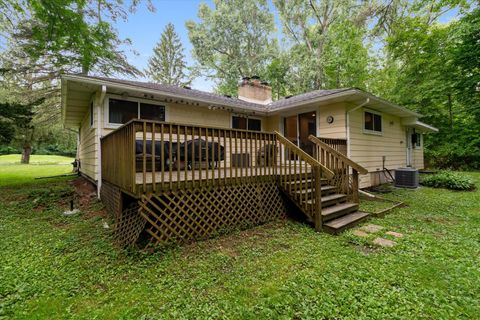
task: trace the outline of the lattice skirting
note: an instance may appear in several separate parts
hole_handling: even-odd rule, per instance
[[[140,234],[144,229],[146,224],[146,220],[139,214],[139,207],[137,203],[132,203],[125,209],[121,213],[116,219],[115,223],[113,227],[113,235],[114,241],[118,246],[123,247],[134,244],[138,239]]]
[[[108,213],[116,220],[119,218],[123,210],[122,205],[123,205],[122,200],[122,194],[121,190],[117,187],[107,182],[103,181],[100,192],[100,197],[106,208]]]
[[[206,238],[238,228],[242,229],[277,219],[285,216],[286,210],[280,191],[275,182],[252,182],[239,185],[223,186],[206,189],[180,190],[161,195],[150,194],[144,195],[140,201],[140,215],[147,221],[146,230],[151,237],[151,242],[161,244],[184,242]]]

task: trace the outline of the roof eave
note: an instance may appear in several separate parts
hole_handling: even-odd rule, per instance
[[[220,103],[217,101],[195,97],[195,98],[185,95],[179,95],[167,92],[161,90],[145,88],[140,86],[131,85],[120,83],[113,81],[104,80],[100,79],[95,79],[90,77],[86,77],[74,75],[65,75],[61,78],[70,81],[82,81],[86,83],[97,85],[105,85],[109,87],[114,88],[125,90],[140,91],[151,94],[160,95],[171,98],[178,98],[192,100],[207,104],[226,106],[234,108],[238,110],[247,111],[253,111],[261,115],[266,115],[267,111],[262,106],[256,107],[251,107],[239,106],[232,101],[231,103]]]

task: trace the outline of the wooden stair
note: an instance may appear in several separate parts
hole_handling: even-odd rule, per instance
[[[368,170],[362,167],[347,157],[313,136],[309,136],[309,140],[314,143],[313,157],[302,150],[296,145],[284,137],[276,131],[276,137],[283,154],[289,157],[281,157],[278,173],[278,181],[280,189],[293,201],[310,222],[314,224],[316,230],[336,234],[354,225],[367,218],[370,214],[359,211],[358,182],[358,174],[367,174]]]
[[[332,234],[337,234],[348,228],[353,226],[366,219],[370,215],[367,213],[358,211],[359,207],[359,203],[349,202],[348,203],[346,194],[338,193],[336,187],[328,184],[328,179],[321,179],[321,204],[322,208],[321,212],[323,224],[323,231]],[[290,182],[290,184],[294,184],[306,186],[306,188],[304,189],[294,191],[292,197],[286,189],[284,191],[294,202],[297,197],[307,198],[306,204],[313,205],[314,190],[312,187],[312,180],[308,178],[303,180]],[[309,222],[313,222],[314,217],[311,216],[302,210]]]

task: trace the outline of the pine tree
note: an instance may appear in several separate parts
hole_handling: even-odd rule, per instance
[[[153,55],[149,60],[149,64],[146,72],[153,82],[180,86],[187,85],[191,82],[187,77],[185,73],[186,66],[185,57],[183,53],[183,48],[178,35],[175,31],[173,23],[168,23],[164,30],[159,41],[153,51]]]

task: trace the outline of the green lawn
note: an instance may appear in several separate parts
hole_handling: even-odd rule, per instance
[[[405,201],[409,206],[395,209],[384,218],[368,221],[386,227],[378,235],[390,230],[405,234],[393,248],[379,248],[370,244],[374,235],[366,239],[356,237],[351,231],[335,236],[317,233],[310,227],[297,222],[281,221],[211,240],[151,253],[118,250],[112,247],[108,229],[102,226],[105,218],[86,211],[77,216],[64,217],[61,213],[65,208],[71,189],[64,180],[44,185],[31,184],[20,188],[13,186],[0,188],[0,318],[35,319],[301,319],[472,319],[480,316],[480,192],[454,192],[436,189],[400,190],[385,196],[395,200]],[[470,173],[471,178],[480,186],[480,173]],[[96,202],[90,211],[99,210]]]
[[[71,163],[74,159],[68,157],[49,155],[32,155],[31,158],[30,164],[26,165],[24,164],[20,164],[21,154],[13,154],[11,155],[0,155],[0,186],[14,185],[34,183],[35,182],[34,178],[39,177],[44,177],[58,175],[72,172],[72,167]]]

